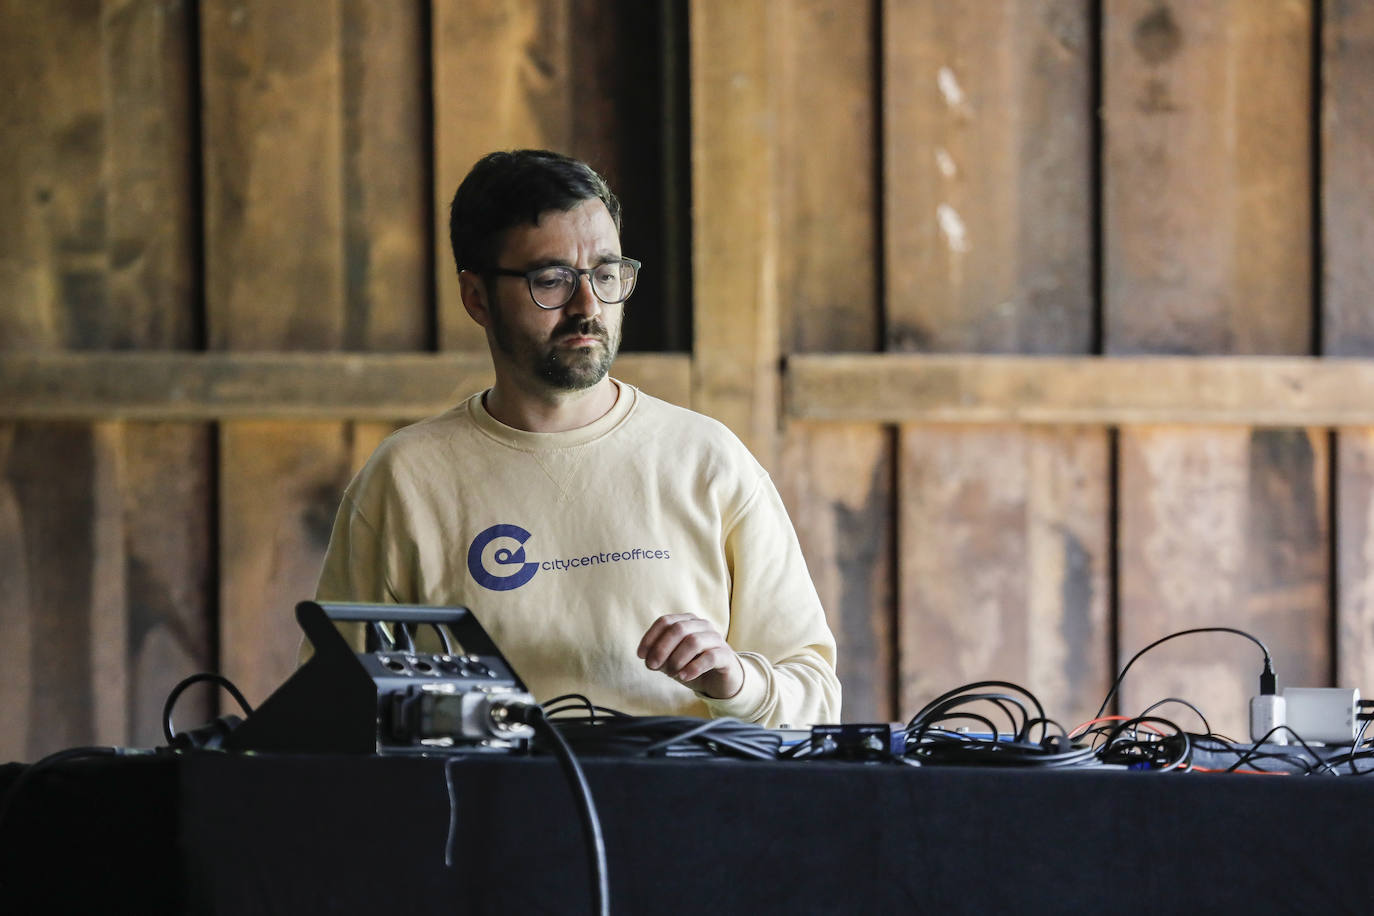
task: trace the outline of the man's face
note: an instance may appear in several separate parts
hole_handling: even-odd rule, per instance
[[[592,387],[606,376],[620,344],[623,303],[608,305],[597,300],[586,278],[580,278],[576,293],[568,304],[558,310],[542,310],[532,299],[525,278],[493,275],[487,282],[492,337],[496,348],[512,370],[555,390],[574,391]],[[619,240],[611,214],[599,199],[588,199],[569,211],[545,211],[536,225],[520,225],[508,230],[497,266],[503,269],[525,271],[554,264],[586,269],[621,254]]]

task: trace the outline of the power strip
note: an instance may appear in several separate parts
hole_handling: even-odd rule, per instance
[[[1287,687],[1279,694],[1263,694],[1250,698],[1250,724],[1252,741],[1287,745],[1290,735],[1296,735],[1309,744],[1349,745],[1354,742],[1359,727],[1360,694],[1357,688],[1329,688]]]
[[[1353,743],[1358,727],[1357,717],[1360,698],[1359,690],[1354,688],[1324,688],[1288,687],[1282,692],[1286,710],[1286,725],[1309,743],[1318,742],[1329,745],[1348,745]]]

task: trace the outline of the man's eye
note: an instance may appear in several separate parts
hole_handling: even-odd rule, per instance
[[[555,273],[550,274],[540,274],[535,276],[532,281],[539,289],[555,289],[565,284],[565,279],[561,274]]]

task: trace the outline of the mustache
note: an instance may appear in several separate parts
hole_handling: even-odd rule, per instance
[[[576,317],[559,324],[552,335],[555,340],[576,336],[583,337],[594,337],[604,342],[609,342],[609,334],[604,324],[598,318],[584,317]]]

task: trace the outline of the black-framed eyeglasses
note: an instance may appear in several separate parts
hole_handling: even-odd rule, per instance
[[[537,306],[546,310],[556,310],[568,304],[576,294],[582,275],[588,275],[594,295],[604,304],[616,304],[626,301],[633,292],[641,262],[630,258],[618,258],[605,261],[591,268],[577,268],[561,265],[544,266],[527,271],[493,268],[485,272],[499,276],[522,277],[526,279],[531,297]]]

